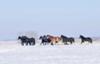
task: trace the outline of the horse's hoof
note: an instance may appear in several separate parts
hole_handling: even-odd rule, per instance
[[[52,42],[51,45],[54,45]]]

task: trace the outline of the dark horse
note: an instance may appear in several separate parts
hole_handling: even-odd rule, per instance
[[[73,37],[69,38],[63,35],[61,35],[62,40],[65,45],[69,45],[68,44],[69,41],[71,44],[76,41],[75,40]]]
[[[81,34],[79,38],[81,38],[81,44],[85,42],[86,41],[90,43],[92,43],[92,38],[88,37],[85,37],[82,35]]]
[[[31,45],[35,45],[35,38],[29,38],[26,36],[20,36],[19,35],[18,40],[21,40],[21,45],[25,45],[23,44],[29,45],[27,44]]]
[[[45,34],[44,36],[40,36],[39,40],[40,38],[42,40],[41,44],[45,45],[50,43],[51,41]]]

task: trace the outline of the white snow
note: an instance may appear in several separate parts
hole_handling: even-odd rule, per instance
[[[94,43],[92,44],[87,44],[89,43],[83,44],[79,44],[79,42],[76,43],[72,45],[55,45],[53,46],[49,45],[45,45],[45,46],[37,44],[38,45],[32,46],[22,46],[16,41],[1,41],[0,44],[0,64],[100,64],[100,46],[99,41],[92,42]]]

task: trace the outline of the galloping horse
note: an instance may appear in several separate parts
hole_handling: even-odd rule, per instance
[[[68,45],[67,41],[68,42],[70,42],[71,44],[76,41],[75,40],[73,37],[71,37],[69,38],[63,35],[61,35],[62,40],[65,45]]]
[[[86,41],[90,43],[92,43],[92,38],[88,37],[85,37],[82,35],[81,34],[79,38],[81,38],[81,44]]]
[[[51,45],[57,44],[61,39],[60,37],[56,36],[47,35],[47,36],[51,41]]]
[[[24,44],[28,45],[28,40],[26,39],[29,39],[25,36],[20,36],[19,35],[18,40],[21,40],[21,44],[23,47]]]
[[[20,36],[19,35],[18,40],[21,40],[21,44],[23,47],[24,44],[29,45],[27,44],[31,45],[35,45],[35,38],[29,38],[26,36]]]
[[[41,45],[41,44],[45,45],[50,43],[52,41],[48,38],[47,37],[45,34],[44,36],[40,36],[39,40],[40,39],[43,41],[39,44]]]

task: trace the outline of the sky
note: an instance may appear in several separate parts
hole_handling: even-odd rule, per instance
[[[0,3],[0,40],[3,40],[16,39],[18,35],[18,33],[25,32],[37,32],[37,34],[42,35],[46,34],[59,35],[63,34],[67,36],[79,37],[80,33],[81,34],[85,36],[98,37],[100,36],[100,17],[100,0],[1,0]]]

